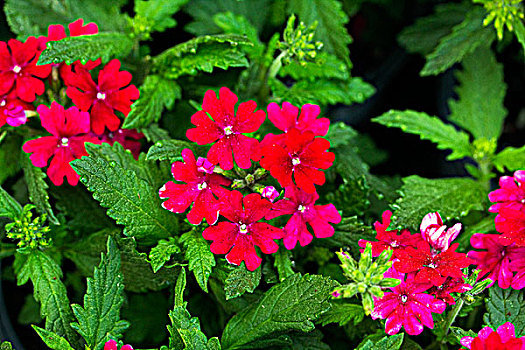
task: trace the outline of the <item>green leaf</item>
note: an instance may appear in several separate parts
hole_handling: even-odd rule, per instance
[[[28,255],[24,255],[25,260],[18,271],[18,285],[24,285],[30,278],[33,284],[35,300],[41,303],[40,313],[42,317],[46,319],[45,325],[45,329],[67,339],[73,347],[78,347],[79,342],[79,338],[70,325],[74,320],[73,314],[70,307],[66,289],[61,280],[62,276],[62,271],[60,267],[49,255],[42,251],[38,250],[31,250]]]
[[[494,284],[489,290],[489,296],[486,300],[486,307],[487,311],[483,318],[484,322],[491,326],[494,330],[502,324],[506,322],[510,322],[514,325],[516,338],[521,337],[525,335],[525,302],[523,292],[523,290],[503,289]]]
[[[448,221],[466,216],[470,210],[485,210],[486,194],[484,187],[473,179],[465,178],[427,179],[414,175],[403,178],[403,185],[400,191],[402,196],[393,206],[394,212],[391,227],[414,229],[418,229],[422,219],[427,213],[438,211],[443,218],[444,221]]]
[[[207,283],[213,268],[216,264],[214,255],[211,253],[209,245],[206,240],[202,237],[202,233],[195,230],[182,234],[180,241],[183,243],[186,250],[185,256],[189,263],[189,270],[193,272],[200,287],[207,293],[208,291]]]
[[[290,350],[328,350],[332,349],[325,343],[321,341],[324,336],[320,330],[316,329],[308,333],[301,333],[299,332],[291,334],[290,337],[292,342]]]
[[[319,275],[304,275],[296,274],[269,289],[257,303],[252,304],[236,315],[228,322],[224,330],[221,342],[224,349],[248,349],[283,344],[282,335],[289,332],[296,331],[308,332],[314,329],[313,321],[330,308],[328,300],[333,284],[330,279]]]
[[[226,300],[232,299],[238,297],[242,295],[246,292],[252,293],[259,284],[261,279],[261,268],[256,269],[255,271],[248,271],[244,263],[242,264],[229,273],[225,283]]]
[[[57,226],[59,223],[53,212],[52,208],[49,202],[49,196],[47,192],[48,186],[44,180],[46,176],[40,168],[33,166],[29,158],[29,155],[24,153],[21,156],[20,162],[24,170],[25,179],[28,189],[30,201],[34,204],[40,213],[46,213],[49,221]]]
[[[505,168],[509,171],[513,171],[523,169],[525,168],[525,146],[521,147],[522,148],[507,147],[497,154],[494,158],[493,163],[500,172],[504,172]]]
[[[158,196],[158,189],[139,177],[135,171],[129,169],[130,165],[135,167],[136,163],[131,162],[125,165],[119,164],[115,161],[109,161],[98,155],[94,155],[73,161],[71,164],[75,171],[80,175],[80,179],[93,194],[93,196],[103,207],[108,208],[107,214],[119,224],[125,225],[124,233],[128,236],[132,236],[145,241],[156,241],[157,239],[169,237],[173,232],[177,232],[177,223],[173,214],[161,207],[161,202]],[[117,143],[111,148],[116,154],[122,155],[122,147]],[[88,147],[88,152],[94,153],[95,147]]]
[[[436,75],[451,67],[453,64],[462,60],[464,56],[474,51],[480,44],[487,45],[491,43],[495,37],[494,32],[489,28],[483,26],[483,19],[485,15],[485,10],[480,7],[476,7],[468,13],[463,22],[453,27],[452,33],[442,38],[434,51],[426,56],[426,63],[420,74],[423,76]]]
[[[274,265],[277,269],[278,275],[281,282],[287,278],[295,273],[292,266],[292,260],[291,262],[292,255],[290,251],[281,247],[277,252],[273,254],[274,258]]]
[[[181,153],[183,149],[188,148],[194,150],[196,145],[192,143],[186,141],[178,140],[172,140],[165,140],[157,141],[148,151],[146,159],[151,160],[168,160],[171,162],[178,160],[182,160]]]
[[[35,325],[32,325],[33,328],[48,347],[54,350],[74,350],[66,339],[54,333],[41,328]]]
[[[404,333],[400,333],[402,334],[398,334],[391,336],[386,336],[374,343],[372,340],[367,340],[365,343],[358,347],[359,350],[396,350],[400,349],[400,348],[403,343]]]
[[[446,124],[436,117],[430,116],[423,112],[418,112],[410,110],[401,111],[395,110],[390,110],[382,115],[372,120],[388,127],[396,127],[405,132],[419,135],[421,139],[429,140],[437,145],[437,149],[448,149],[453,150],[451,154],[447,156],[448,160],[460,159],[467,156],[472,156],[468,133],[458,131],[451,125]]]
[[[522,22],[521,20],[515,20],[514,22],[513,20],[514,32],[514,33],[517,39],[522,46],[524,51],[525,49],[525,26]]]
[[[22,213],[22,206],[11,196],[0,186],[0,217],[7,217],[13,219],[20,217]]]
[[[456,76],[460,84],[456,89],[459,99],[457,100],[449,100],[449,105],[451,112],[449,119],[461,127],[471,132],[476,139],[485,138],[489,140],[499,138],[507,111],[503,105],[506,89],[506,85],[503,78],[503,65],[497,62],[495,57],[490,47],[482,46],[463,59],[463,70],[456,73]]]
[[[168,240],[160,240],[156,246],[152,248],[149,254],[149,261],[155,273],[161,268],[168,262],[173,254],[181,252],[177,240],[173,237],[169,237]]]
[[[151,31],[163,32],[163,31],[176,25],[176,21],[172,17],[180,8],[188,2],[188,0],[150,0],[146,1],[142,0],[136,0],[134,6],[136,17],[140,17],[146,19],[147,23],[152,26]]]
[[[348,47],[352,40],[345,27],[349,20],[347,15],[343,10],[342,5],[339,1],[333,0],[290,0],[288,10],[288,14],[298,14],[299,20],[310,26],[316,21],[318,24],[315,33],[315,38],[323,42],[323,48],[336,56],[350,67],[351,63],[349,58],[350,54]]]
[[[343,122],[338,122],[336,123],[331,123],[326,137],[330,142],[330,147],[335,148],[340,146],[344,146],[348,145],[353,138],[357,137],[358,133],[351,127],[347,125]]]
[[[8,341],[3,341],[0,345],[0,350],[13,350],[12,344]]]
[[[16,174],[20,169],[20,162],[19,164],[20,155],[24,152],[21,152],[21,138],[16,135],[10,135],[6,136],[2,141],[3,133],[0,136],[0,163],[2,166],[0,169],[0,185],[3,184],[6,179]]]
[[[320,52],[317,57],[315,62],[307,61],[302,61],[301,64],[296,60],[292,60],[290,64],[283,66],[279,71],[279,76],[284,77],[289,76],[296,80],[306,79],[311,80],[317,80],[318,78],[333,79],[346,81],[350,79],[350,76],[348,68],[343,62],[333,55],[324,52]]]
[[[322,326],[332,323],[338,323],[341,327],[352,321],[355,326],[362,321],[364,317],[364,313],[363,306],[355,304],[333,302],[330,310],[329,310],[320,317],[318,321]]]
[[[226,70],[230,67],[247,67],[248,63],[244,53],[237,47],[240,45],[252,44],[244,36],[228,34],[221,35],[207,35],[198,37],[177,45],[167,50],[153,58],[153,67],[154,71],[168,79],[175,79],[182,75],[195,75],[200,71],[211,73],[214,67],[222,68]]]
[[[257,29],[251,24],[247,18],[241,15],[237,15],[229,11],[222,13],[218,13],[213,16],[214,23],[222,29],[225,34],[233,34],[246,36],[253,45],[254,46],[243,46],[243,49],[254,59],[258,59],[264,54],[265,46],[259,39]]]
[[[85,339],[88,348],[95,350],[102,350],[107,341],[114,338],[119,338],[128,326],[128,322],[120,320],[120,309],[124,300],[123,295],[123,278],[120,272],[121,264],[120,254],[113,239],[109,237],[107,243],[107,255],[102,254],[101,261],[98,267],[94,268],[94,278],[87,278],[87,291],[84,297],[84,307],[77,304],[72,305],[73,311],[78,321],[70,325]]]
[[[132,104],[130,113],[125,119],[122,127],[128,129],[147,127],[153,122],[158,122],[163,113],[164,108],[171,109],[175,101],[181,98],[181,88],[175,81],[166,79],[158,75],[148,75],[140,89],[140,98]]]
[[[146,139],[150,142],[155,142],[167,139],[171,138],[170,137],[169,132],[166,130],[159,127],[158,124],[154,123],[148,126],[148,127],[140,129],[140,133],[141,132],[145,135]]]

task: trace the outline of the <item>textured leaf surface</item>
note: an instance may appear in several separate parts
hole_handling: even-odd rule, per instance
[[[468,134],[462,131],[458,131],[451,125],[446,124],[436,117],[430,116],[423,112],[418,112],[410,110],[401,111],[391,110],[372,120],[388,127],[396,127],[405,132],[419,135],[421,139],[429,140],[437,144],[437,149],[448,149],[453,150],[451,154],[447,156],[448,160],[460,159],[471,155],[471,151]]]
[[[173,237],[169,237],[168,240],[160,240],[156,246],[152,248],[149,254],[149,260],[153,270],[155,273],[161,268],[168,262],[173,254],[181,252],[177,240]]]
[[[449,119],[465,129],[471,132],[475,138],[497,139],[501,133],[504,119],[507,113],[507,111],[503,105],[506,92],[506,85],[503,78],[503,65],[497,62],[495,57],[490,47],[482,46],[463,59],[463,70],[455,73],[460,85],[455,89],[460,99],[448,101],[451,111]]]
[[[525,333],[525,302],[523,292],[522,290],[514,290],[510,288],[506,289],[502,289],[496,285],[493,285],[489,290],[489,296],[486,300],[486,307],[487,311],[483,318],[484,322],[490,325],[494,329],[506,322],[510,322],[514,325],[516,338],[522,337]]]
[[[442,38],[440,42],[433,52],[426,56],[427,61],[420,74],[423,76],[439,74],[452,66],[453,64],[462,60],[464,56],[472,52],[481,44],[487,45],[494,40],[495,36],[492,29],[488,27],[484,27],[482,22],[485,15],[485,10],[480,7],[476,7],[467,14],[463,22],[453,27],[452,33]]]
[[[55,350],[74,350],[66,339],[54,333],[41,328],[35,325],[32,325],[33,329],[37,332],[40,337],[49,348]]]
[[[0,186],[0,217],[8,217],[12,219],[18,218],[22,212],[22,206],[10,195]]]
[[[404,333],[400,333],[402,334],[398,334],[391,336],[386,336],[382,338],[376,342],[371,341],[373,340],[368,340],[362,345],[357,349],[362,350],[396,350],[400,349],[403,343]]]
[[[136,0],[134,6],[136,17],[140,16],[148,21],[146,22],[152,26],[151,30],[161,32],[176,25],[176,21],[172,17],[180,8],[188,2],[188,0]]]
[[[330,142],[330,147],[334,148],[348,145],[352,139],[359,134],[351,127],[347,125],[343,122],[338,122],[336,123],[331,123],[326,137]]]
[[[448,221],[466,216],[470,210],[485,210],[486,193],[482,185],[472,179],[464,178],[428,179],[414,175],[403,178],[403,185],[400,191],[402,196],[393,206],[394,212],[391,226],[417,230],[423,218],[427,213],[438,211],[444,220]]]
[[[67,37],[59,41],[53,41],[47,42],[47,48],[41,54],[37,63],[40,65],[63,62],[70,64],[78,60],[85,62],[100,58],[104,63],[114,58],[126,56],[131,50],[133,46],[133,41],[123,34],[117,33],[100,33],[95,35],[87,35],[72,37]]]
[[[324,336],[322,332],[316,329],[308,333],[302,333],[298,332],[291,335],[290,337],[292,343],[290,349],[295,350],[328,350],[332,349],[325,343],[321,341]]]
[[[132,104],[130,113],[124,121],[122,128],[132,129],[146,127],[153,122],[157,122],[161,116],[164,108],[171,109],[175,101],[181,97],[181,87],[174,81],[165,79],[158,75],[147,76],[143,84],[140,88],[140,98]]]
[[[241,15],[237,15],[229,11],[222,13],[218,13],[213,16],[213,20],[217,26],[221,28],[224,33],[229,34],[243,35],[247,37],[254,46],[244,46],[243,48],[248,54],[248,55],[254,59],[259,59],[263,54],[266,46],[259,40],[258,31],[247,18]]]
[[[289,76],[296,80],[306,79],[313,80],[317,80],[317,78],[331,78],[345,81],[350,79],[350,76],[348,68],[343,61],[340,60],[336,57],[325,52],[320,52],[317,57],[315,62],[306,61],[304,66],[294,60],[289,64],[282,67],[279,71],[279,75],[283,77],[285,76]]]
[[[257,303],[251,305],[232,318],[228,323],[223,333],[221,342],[224,349],[247,349],[282,344],[282,340],[278,337],[288,332],[295,331],[309,332],[315,328],[312,322],[329,309],[330,305],[328,301],[329,295],[334,283],[328,278],[318,275],[304,275],[296,274],[269,289]]]
[[[229,273],[227,278],[225,282],[225,286],[226,300],[232,299],[242,295],[246,292],[252,293],[259,284],[261,277],[261,268],[259,268],[254,271],[248,271],[244,263],[242,264]]]
[[[274,266],[276,267],[278,273],[278,277],[281,282],[290,276],[294,274],[294,271],[292,265],[292,260],[291,262],[292,255],[290,251],[281,247],[277,252],[273,254],[274,258],[275,258],[274,262]]]
[[[523,169],[525,169],[525,146],[521,147],[522,148],[507,147],[495,156],[493,163],[500,172],[504,172],[505,168],[509,171],[513,171]]]
[[[189,270],[193,272],[200,287],[206,292],[208,292],[207,283],[213,267],[216,264],[214,255],[211,252],[208,242],[202,237],[202,233],[195,230],[185,233],[181,237],[181,243],[183,243],[186,250],[185,256],[189,263]]]
[[[149,148],[146,159],[151,160],[168,160],[171,162],[178,160],[182,160],[182,156],[181,153],[183,149],[188,148],[193,150],[197,146],[194,144],[186,141],[169,139],[171,140],[165,140],[157,141],[154,145]]]
[[[322,326],[332,323],[337,323],[341,326],[343,326],[350,322],[356,325],[362,321],[364,317],[364,311],[362,305],[353,304],[345,303],[333,302],[331,309],[322,315],[318,321]]]
[[[120,320],[120,309],[124,300],[123,295],[123,278],[120,272],[121,264],[120,254],[113,239],[110,236],[107,243],[107,254],[103,254],[99,266],[94,268],[94,278],[87,278],[87,291],[84,297],[84,306],[73,304],[72,306],[74,314],[78,321],[71,325],[85,340],[88,347],[94,350],[102,350],[106,341],[120,337],[122,333],[128,326],[128,322]]]
[[[21,152],[21,138],[16,135],[2,135],[6,137],[0,141],[0,163],[2,166],[0,169],[0,185],[2,185],[6,179],[16,174],[20,169],[20,161],[19,163],[20,155],[24,152]]]

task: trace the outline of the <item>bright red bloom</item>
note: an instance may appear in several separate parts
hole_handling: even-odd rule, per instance
[[[392,211],[386,210],[382,215],[382,224],[379,220],[374,223],[374,227],[377,233],[376,238],[379,241],[370,241],[372,248],[372,255],[375,257],[379,256],[385,249],[393,249],[391,260],[397,258],[397,252],[405,249],[408,247],[416,248],[418,243],[422,240],[421,235],[417,234],[411,234],[408,230],[404,229],[398,235],[398,230],[387,231],[391,221]],[[361,239],[358,243],[361,248],[365,248],[368,241]]]
[[[32,102],[36,99],[36,95],[43,95],[45,88],[43,81],[37,78],[45,78],[50,74],[51,66],[49,65],[36,66],[41,51],[39,48],[39,41],[34,37],[30,37],[23,43],[15,39],[10,39],[7,44],[4,42],[0,42],[0,95],[6,94],[13,89],[21,100],[28,102]]]
[[[341,221],[341,216],[333,204],[321,205],[314,205],[316,201],[319,197],[317,193],[310,194],[297,188],[296,186],[290,185],[285,190],[285,199],[276,202],[265,218],[269,220],[282,215],[292,215],[284,228],[284,235],[283,242],[285,247],[289,250],[293,249],[299,240],[300,246],[305,246],[309,244],[313,238],[312,234],[308,231],[306,224],[310,225],[314,233],[317,238],[324,238],[331,237],[334,233],[334,229],[330,223],[336,224]]]
[[[447,277],[452,277],[461,278],[464,276],[461,269],[470,265],[473,261],[464,254],[454,252],[460,244],[455,243],[447,250],[435,255],[431,250],[429,244],[425,242],[420,242],[416,249],[409,247],[402,251],[398,251],[397,256],[400,260],[394,263],[394,267],[399,271],[405,273],[416,272],[415,278],[415,282],[420,283],[430,283],[436,286],[442,285],[445,281]]]
[[[472,289],[471,285],[464,283],[463,278],[453,278],[449,277],[442,285],[438,286],[432,286],[428,291],[428,293],[445,302],[450,305],[454,305],[456,300],[452,297],[450,293],[463,293]]]
[[[116,142],[120,143],[124,148],[130,150],[136,160],[138,157],[140,152],[141,144],[138,140],[144,138],[144,134],[140,133],[133,129],[120,129],[120,128],[115,131],[106,131],[101,135],[92,134],[96,137],[103,142],[108,143],[112,145]]]
[[[315,136],[311,131],[300,132],[297,128],[292,128],[286,133],[282,144],[269,142],[267,137],[263,140],[261,153],[262,157],[260,163],[263,168],[270,171],[271,175],[278,180],[281,186],[285,187],[292,184],[292,174],[294,175],[296,186],[309,193],[315,193],[315,188],[314,184],[322,185],[325,181],[325,174],[318,169],[327,169],[332,165],[335,158],[334,153],[327,151],[330,146],[329,140],[321,138],[315,138]]]
[[[500,188],[489,193],[489,201],[498,203],[492,205],[489,209],[490,212],[498,213],[501,208],[507,208],[517,210],[525,211],[525,170],[519,170],[515,172],[513,177],[509,176],[502,176],[499,181]]]
[[[517,272],[513,279],[512,278],[511,286],[512,288],[517,290],[525,288],[525,253],[522,253],[520,257],[516,259],[513,260],[512,265],[512,270]]]
[[[268,254],[275,253],[278,249],[278,244],[273,240],[283,238],[283,231],[267,223],[259,222],[270,210],[273,205],[267,200],[262,198],[259,194],[253,193],[244,197],[239,191],[233,190],[230,194],[220,212],[220,214],[232,222],[219,222],[217,225],[206,228],[203,233],[203,237],[208,240],[214,240],[210,248],[213,253],[218,254],[226,254],[227,261],[238,266],[243,260],[248,270],[253,271],[259,267],[262,260],[257,254],[255,250],[255,245],[259,247],[263,253]]]
[[[104,350],[118,350],[118,345],[116,341],[114,340],[110,340],[106,342],[104,346]],[[132,346],[130,345],[124,345],[119,349],[122,350],[133,350]]]
[[[79,176],[72,168],[69,164],[71,160],[78,159],[89,154],[85,150],[85,142],[100,143],[98,139],[84,134],[89,133],[89,114],[85,112],[81,112],[75,106],[64,111],[64,107],[53,101],[50,108],[44,105],[38,106],[37,111],[40,116],[42,125],[45,129],[53,135],[27,141],[23,146],[23,151],[27,153],[33,153],[30,157],[33,165],[37,167],[44,167],[47,165],[49,158],[53,156],[49,167],[47,173],[51,181],[57,186],[62,185],[64,175],[69,184],[75,186],[78,182]]]
[[[438,212],[433,213],[428,213],[423,219],[421,223],[420,228],[421,234],[424,240],[431,245],[434,249],[439,250],[447,250],[449,247],[451,242],[456,238],[459,233],[461,229],[461,223],[457,223],[446,231],[447,227],[443,223],[441,218]]]
[[[467,336],[462,338],[460,342],[465,348],[473,350],[525,350],[525,343],[522,338],[515,338],[515,329],[513,323],[507,322],[498,327],[496,331],[489,327],[485,327],[480,330],[477,337],[473,337]]]
[[[34,107],[30,104],[16,98],[16,95],[13,90],[12,92],[6,95],[0,97],[0,127],[6,124],[6,123],[11,126],[19,126],[23,124],[27,121],[27,118],[24,111],[27,110],[34,110]]]
[[[270,103],[267,108],[269,120],[280,130],[287,132],[292,128],[295,128],[301,131],[310,131],[317,136],[324,136],[328,131],[330,123],[328,118],[316,119],[320,113],[320,107],[316,105],[306,104],[301,107],[301,113],[298,118],[299,109],[288,102],[283,102],[281,109],[277,103]]]
[[[497,231],[501,233],[499,240],[502,245],[510,245],[515,244],[518,246],[525,247],[525,212],[518,210],[503,207],[499,209],[499,213],[495,219],[495,226]]]
[[[215,196],[220,198],[228,196],[228,191],[220,186],[226,186],[230,185],[231,181],[223,176],[218,174],[214,174],[212,169],[211,173],[198,165],[193,152],[189,149],[183,149],[182,154],[183,162],[174,162],[172,165],[172,174],[175,180],[183,182],[183,184],[176,183],[172,181],[165,184],[159,191],[160,198],[170,198],[161,205],[166,209],[176,213],[183,213],[193,202],[194,204],[187,216],[189,222],[194,225],[199,225],[204,217],[209,225],[215,224],[219,216],[220,202]]]
[[[99,134],[103,134],[106,126],[111,132],[117,130],[120,125],[120,120],[114,112],[119,111],[127,116],[131,110],[132,100],[139,99],[139,91],[135,85],[129,85],[133,76],[127,71],[120,71],[120,61],[117,59],[113,59],[99,72],[98,79],[98,83],[94,82],[90,74],[87,70],[79,69],[71,78],[71,83],[66,90],[67,96],[71,98],[74,104],[78,106],[82,111],[90,111],[91,121],[91,128],[94,133]]]
[[[219,100],[213,90],[206,91],[201,109],[191,117],[191,123],[197,127],[188,130],[186,134],[188,139],[201,145],[213,143],[207,155],[208,160],[214,164],[219,164],[223,170],[231,170],[233,166],[233,157],[240,168],[247,169],[251,167],[251,160],[257,161],[259,142],[255,139],[242,134],[256,132],[267,117],[262,110],[255,111],[256,103],[251,100],[240,104],[235,113],[235,105],[238,100],[237,96],[226,87],[222,87],[219,92]]]

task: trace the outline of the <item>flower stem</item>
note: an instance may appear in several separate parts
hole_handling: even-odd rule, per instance
[[[286,55],[289,52],[286,50],[280,53],[273,61],[271,65],[268,70],[268,78],[274,78],[276,77],[278,72],[282,66],[282,60]]]
[[[464,304],[464,302],[463,298],[459,298],[456,303],[454,307],[448,315],[445,325],[443,335],[441,339],[441,348],[446,348],[446,338],[451,327],[462,308]]]

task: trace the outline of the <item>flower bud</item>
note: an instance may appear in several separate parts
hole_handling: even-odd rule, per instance
[[[200,156],[197,160],[196,164],[198,168],[199,171],[204,172],[210,174],[212,174],[214,170],[215,166],[205,158],[201,157]]]
[[[11,126],[16,127],[25,124],[27,120],[27,116],[22,106],[9,105],[4,111],[4,113],[6,116],[6,122]]]
[[[442,220],[438,212],[433,213],[428,213],[423,219],[421,223],[420,228],[423,239],[431,245],[434,249],[444,251],[448,249],[451,243],[458,235],[462,227],[460,223],[455,224],[454,226],[446,230],[447,227],[443,224]]]
[[[279,194],[275,187],[271,186],[267,186],[263,189],[262,193],[262,197],[269,199],[271,203],[272,202],[273,203],[278,196],[279,198]]]

